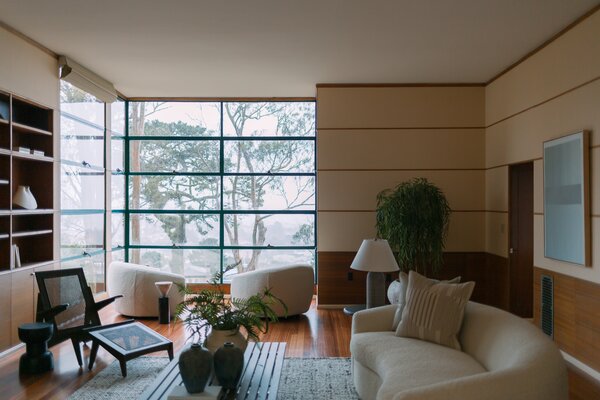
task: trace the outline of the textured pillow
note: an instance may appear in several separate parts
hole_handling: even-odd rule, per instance
[[[457,337],[462,325],[465,307],[475,286],[474,281],[461,284],[435,283],[411,270],[409,274],[406,302],[401,320],[396,330],[396,336],[417,338],[456,349],[462,350]]]
[[[397,308],[394,317],[392,330],[396,330],[398,325],[402,318],[402,314],[406,301],[406,296],[408,284],[408,275],[404,272],[400,272],[399,276],[400,288],[399,298],[397,304]],[[460,283],[461,279],[461,276],[459,276],[447,281],[441,281],[433,279],[428,279],[432,282],[436,284],[441,282],[450,283]]]

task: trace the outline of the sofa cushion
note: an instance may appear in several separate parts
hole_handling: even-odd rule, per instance
[[[475,283],[471,282],[460,284],[434,283],[414,271],[410,271],[406,302],[400,322],[396,331],[397,336],[417,338],[454,348],[460,351],[461,347],[457,337],[463,321],[464,309],[472,293]]]
[[[397,337],[391,330],[387,332],[370,332],[353,334],[351,341],[351,351],[353,358],[365,367],[375,372],[383,381],[377,397],[382,399],[391,398],[396,394],[405,390],[471,375],[486,372],[483,366],[466,353],[446,347],[417,339]]]
[[[402,318],[402,314],[404,307],[406,303],[406,298],[408,283],[408,274],[405,272],[400,272],[399,276],[399,280],[400,290],[399,297],[397,301],[397,309],[394,317],[393,326],[393,330],[396,330],[398,325]],[[432,282],[436,283],[460,283],[461,279],[461,276],[458,276],[450,280],[446,280],[442,281],[434,279],[428,279]]]

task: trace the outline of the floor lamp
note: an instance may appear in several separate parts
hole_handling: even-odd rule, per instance
[[[399,268],[392,251],[387,240],[381,239],[364,239],[350,267],[351,269],[368,272],[367,277],[366,300],[366,305],[350,306],[344,308],[345,313],[351,315],[360,310],[381,306],[385,304],[385,273],[398,271]]]

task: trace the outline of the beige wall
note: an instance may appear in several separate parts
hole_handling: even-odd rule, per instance
[[[582,279],[600,283],[600,173],[600,110],[600,12],[597,12],[564,35],[486,87],[485,96],[486,131],[485,135],[486,181],[486,208],[508,211],[508,165],[534,159],[534,265]],[[592,267],[583,267],[544,258],[543,219],[543,170],[542,149],[544,141],[584,129],[591,131],[591,158],[592,260]],[[486,227],[486,251],[507,256],[508,230],[501,227],[507,225],[508,214],[488,215]]]
[[[0,88],[27,98],[47,106],[58,109],[59,105],[59,90],[58,65],[56,59],[20,38],[0,27],[0,47],[4,55],[0,59]]]
[[[453,210],[446,251],[483,251],[485,247],[485,196],[484,87],[319,87],[317,91],[318,135],[318,248],[320,252],[356,251],[363,238],[375,237],[375,214],[377,193],[414,177],[424,177],[439,186],[446,194]]]

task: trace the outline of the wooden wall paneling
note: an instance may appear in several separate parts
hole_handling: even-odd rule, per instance
[[[595,283],[583,280],[540,268],[535,266],[534,271],[534,322],[538,327],[540,323],[540,280],[542,275],[548,275],[554,278],[554,340],[560,348],[583,363],[596,370],[600,370],[600,285]]]
[[[508,262],[506,258],[481,252],[446,252],[444,256],[444,266],[436,277],[440,279],[450,279],[460,275],[463,281],[475,281],[476,285],[471,300],[478,302],[506,309],[508,305]],[[365,303],[366,281],[366,273],[352,270],[349,268],[356,252],[318,252],[318,301],[320,306],[329,305],[361,304]],[[397,279],[397,273],[391,273],[389,280]],[[348,281],[348,275],[351,271],[353,275],[353,281]]]
[[[26,269],[13,271],[12,276],[11,296],[12,300],[11,309],[12,318],[11,329],[11,344],[16,345],[20,343],[18,336],[18,326],[24,323],[34,322],[34,317],[33,284],[34,278],[32,269]]]
[[[11,346],[11,275],[7,273],[3,274],[0,274],[0,353]]]
[[[590,377],[585,373],[572,365],[568,365],[568,373],[569,395],[569,400],[581,400],[600,399],[600,383]]]

